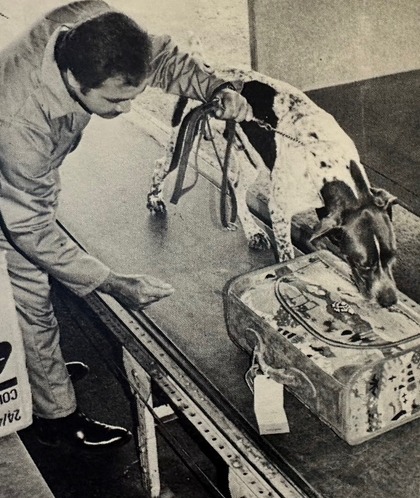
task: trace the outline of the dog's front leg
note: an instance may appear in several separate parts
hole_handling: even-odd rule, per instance
[[[250,163],[243,151],[236,150],[232,153],[231,160],[231,165],[229,169],[229,181],[235,194],[239,219],[248,242],[248,246],[252,249],[259,250],[270,248],[271,244],[268,236],[263,229],[259,227],[249,210],[247,202],[247,193],[250,187],[255,182],[258,175],[258,171],[256,167]]]
[[[272,174],[271,191],[269,206],[272,226],[277,252],[278,261],[281,262],[295,258],[294,250],[291,238],[291,219],[292,215],[288,201],[288,193],[279,175],[273,176]]]
[[[168,145],[166,147],[164,156],[156,161],[151,184],[147,197],[147,207],[153,214],[162,214],[166,212],[166,205],[163,196],[164,181],[168,174],[177,136],[178,130],[179,127],[173,129]]]

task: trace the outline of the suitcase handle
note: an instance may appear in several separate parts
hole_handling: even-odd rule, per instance
[[[344,348],[355,350],[383,349],[392,348],[408,343],[412,342],[418,338],[420,334],[413,335],[397,341],[377,341],[366,344],[348,343],[328,337],[322,334],[297,311],[292,307],[282,294],[280,287],[283,282],[281,278],[277,280],[275,287],[275,294],[279,303],[295,321],[308,331],[313,336],[325,343],[335,347]],[[412,317],[405,313],[403,314],[412,321],[414,321]]]
[[[275,368],[270,366],[266,361],[264,357],[266,352],[266,347],[262,340],[261,335],[255,330],[250,327],[245,330],[251,332],[256,336],[257,342],[253,351],[251,365],[245,375],[246,382],[252,393],[253,391],[253,382],[259,370],[263,374],[267,375],[276,381],[297,391],[307,398],[316,398],[317,393],[314,385],[306,374],[297,368],[289,366],[282,368]]]

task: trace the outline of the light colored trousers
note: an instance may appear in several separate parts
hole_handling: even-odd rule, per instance
[[[51,301],[51,291],[48,274],[41,270],[13,248],[9,243],[0,228],[0,250],[5,250],[9,273],[14,295],[20,328],[22,332],[26,356],[26,363],[32,392],[33,410],[35,415],[45,418],[57,418],[66,416],[75,411],[76,407],[75,393],[60,348],[60,332]]]

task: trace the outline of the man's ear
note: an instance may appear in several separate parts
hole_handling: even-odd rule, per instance
[[[316,240],[329,234],[331,231],[341,227],[342,222],[341,221],[341,216],[336,213],[328,216],[324,218],[315,226],[314,231],[310,239],[310,243]]]
[[[74,76],[71,70],[69,69],[67,69],[65,75],[67,82],[71,88],[72,90],[80,92],[80,85],[79,83]]]

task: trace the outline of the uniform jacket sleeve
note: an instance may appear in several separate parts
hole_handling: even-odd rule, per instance
[[[3,229],[10,242],[35,264],[63,283],[78,295],[86,295],[102,283],[109,273],[108,267],[83,251],[60,229],[56,222],[57,199],[60,188],[59,169],[50,167],[47,155],[50,148],[48,138],[39,131],[26,125],[0,123],[0,132],[2,139],[0,143],[0,207]]]
[[[152,57],[150,71],[147,81],[150,86],[162,88],[165,92],[187,97],[205,102],[209,100],[216,89],[226,81],[221,79],[215,75],[214,70],[205,64],[200,60],[182,51],[172,42],[170,37],[166,35],[159,36],[151,35],[152,47]]]

